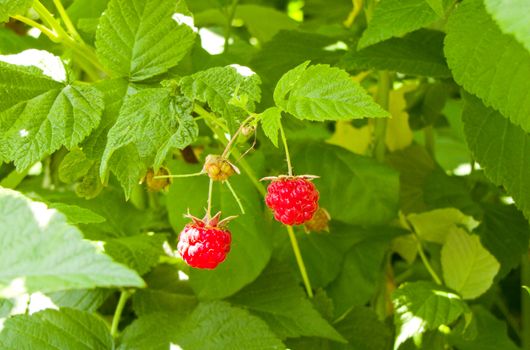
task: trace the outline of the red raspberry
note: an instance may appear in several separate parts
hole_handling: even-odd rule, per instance
[[[266,202],[267,206],[273,210],[275,219],[286,225],[300,225],[311,219],[318,208],[318,204],[319,194],[314,184],[305,177],[277,177],[269,185],[267,189]]]
[[[186,263],[192,267],[206,269],[213,269],[223,262],[230,250],[231,238],[231,232],[222,226],[229,218],[219,222],[220,212],[214,218],[201,220],[190,216],[193,222],[186,225],[180,234],[177,248],[180,254]]]

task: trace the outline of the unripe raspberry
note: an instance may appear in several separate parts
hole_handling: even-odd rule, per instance
[[[307,221],[304,225],[307,232],[320,232],[324,231],[329,232],[329,222],[331,218],[329,214],[326,209],[322,208],[318,208],[318,209],[313,216],[311,220]]]
[[[231,232],[222,226],[228,219],[219,222],[220,213],[210,220],[201,220],[190,216],[193,222],[186,225],[180,234],[177,248],[184,261],[191,267],[205,269],[213,269],[223,262],[230,250],[231,238]]]
[[[155,179],[154,176],[166,176],[171,174],[168,169],[164,167],[161,167],[156,174],[155,174],[153,169],[149,169],[146,174],[143,180],[146,184],[148,190],[152,192],[158,192],[163,190],[167,190],[167,189],[171,183],[171,178],[165,178]]]
[[[269,185],[267,189],[266,202],[267,206],[272,209],[275,219],[286,225],[300,225],[310,220],[318,208],[319,193],[313,183],[306,177],[301,176],[295,177],[287,177],[282,176],[274,179]]]
[[[208,155],[206,158],[203,169],[203,171],[207,173],[210,178],[215,181],[224,181],[236,173],[239,173],[238,169],[226,159],[220,156],[216,155]]]

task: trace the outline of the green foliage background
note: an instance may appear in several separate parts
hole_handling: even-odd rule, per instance
[[[0,165],[0,348],[5,349],[260,349],[439,350],[530,349],[530,263],[529,259],[530,177],[530,2],[526,0],[188,0],[0,0]],[[182,214],[203,215],[209,188],[206,176],[175,178],[163,192],[151,190],[145,174],[163,167],[173,174],[198,173],[207,154],[220,154],[235,134],[229,157],[242,172],[229,180],[245,210],[243,214],[226,183],[213,184],[213,210],[239,216],[229,224],[234,243],[226,261],[213,271],[189,268],[176,253],[177,235],[188,221]],[[294,227],[294,236],[273,219],[264,203],[265,184],[259,178],[287,173],[285,141],[295,173],[319,175],[314,181],[320,192],[320,204],[331,216],[329,233],[306,233],[302,227]],[[211,53],[212,36],[221,42],[217,53]],[[301,275],[298,245],[309,280]]]

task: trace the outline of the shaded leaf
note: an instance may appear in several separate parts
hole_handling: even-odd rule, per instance
[[[445,52],[449,66],[456,82],[463,86],[466,90],[481,98],[487,106],[493,107],[515,124],[521,126],[526,132],[530,132],[530,82],[526,77],[530,76],[530,54],[522,45],[509,35],[503,34],[484,8],[483,2],[479,0],[471,0],[462,3],[452,14],[447,25],[447,36],[445,42]]]

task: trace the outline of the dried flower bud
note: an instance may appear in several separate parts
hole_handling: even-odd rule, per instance
[[[171,174],[168,169],[164,167],[161,167],[156,174],[155,174],[153,169],[149,169],[146,174],[143,180],[146,184],[149,191],[154,192],[158,192],[162,190],[167,190],[167,189],[171,183],[171,178],[154,178],[157,176],[166,176]]]
[[[323,208],[319,208],[315,213],[311,219],[304,224],[306,232],[329,232],[329,222],[331,218],[327,210]]]
[[[239,170],[231,163],[226,159],[218,155],[213,155],[209,154],[206,158],[203,169],[204,172],[207,173],[210,178],[215,181],[225,181],[231,176],[239,172]]]

